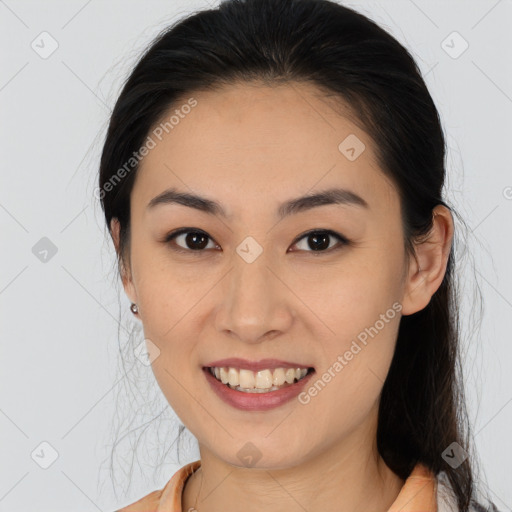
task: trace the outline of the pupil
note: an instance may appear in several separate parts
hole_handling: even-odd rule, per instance
[[[314,240],[313,244],[309,244],[310,248],[315,249],[324,249],[328,248],[329,244],[329,235],[325,233],[321,234],[317,234],[311,235],[309,237],[310,240]],[[320,242],[317,241],[320,240]]]
[[[191,249],[196,250],[204,248],[207,244],[207,237],[204,235],[200,233],[188,233],[186,237],[186,243],[191,246]],[[201,238],[204,243],[196,244],[198,238],[199,239],[201,240]]]

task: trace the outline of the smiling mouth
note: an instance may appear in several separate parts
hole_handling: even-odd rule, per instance
[[[230,367],[206,367],[205,369],[221,383],[234,390],[246,393],[265,393],[279,390],[293,385],[301,380],[314,371],[314,368],[282,368],[266,369],[255,372],[247,369],[241,369]]]

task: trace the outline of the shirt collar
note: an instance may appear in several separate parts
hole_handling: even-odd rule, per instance
[[[418,463],[406,480],[399,494],[387,512],[437,512],[437,503],[436,498],[437,488],[437,484],[435,476],[425,465]],[[184,466],[176,472],[166,485],[162,493],[159,505],[156,512],[182,512],[181,501],[185,483],[189,476],[200,467],[201,463],[199,459]]]

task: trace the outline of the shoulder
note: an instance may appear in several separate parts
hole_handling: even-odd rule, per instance
[[[182,495],[185,483],[189,476],[200,467],[201,463],[199,459],[186,465],[177,470],[172,477],[167,483],[163,489],[154,491],[143,497],[137,501],[123,508],[119,509],[114,512],[146,512],[181,511],[181,505]]]
[[[437,496],[438,512],[458,512],[457,501],[453,489],[445,472],[441,472],[437,477]],[[469,510],[469,512],[500,512],[494,503],[488,499],[480,495],[476,498],[472,499]]]

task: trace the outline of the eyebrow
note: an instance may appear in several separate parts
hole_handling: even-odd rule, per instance
[[[349,190],[341,188],[332,188],[313,194],[306,195],[286,201],[279,206],[277,210],[277,216],[281,219],[287,216],[306,211],[320,206],[329,205],[346,205],[362,207],[368,209],[369,205],[364,199],[355,193]],[[221,204],[213,200],[194,194],[182,192],[172,188],[166,190],[152,199],[148,204],[146,208],[150,210],[159,205],[172,204],[178,204],[199,210],[209,214],[222,217],[227,219],[229,216]]]

